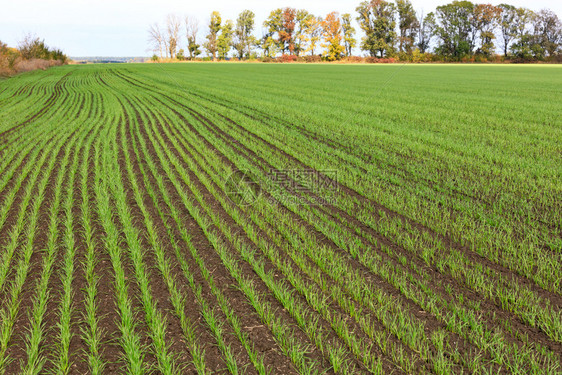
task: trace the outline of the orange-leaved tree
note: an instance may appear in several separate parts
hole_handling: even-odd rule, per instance
[[[322,46],[327,49],[324,54],[329,61],[339,60],[345,52],[345,48],[342,44],[343,37],[342,32],[342,27],[340,17],[338,12],[330,12],[322,22],[323,35],[325,43]]]

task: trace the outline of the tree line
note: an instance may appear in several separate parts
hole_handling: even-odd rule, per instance
[[[44,40],[32,35],[26,35],[18,44],[17,48],[10,47],[0,41],[0,76],[9,76],[17,73],[39,69],[45,69],[51,66],[64,64],[68,62],[68,58],[60,49],[48,47]]]
[[[410,0],[373,0],[361,2],[356,8],[356,14],[332,12],[323,17],[316,16],[306,10],[287,7],[273,10],[263,24],[262,37],[255,37],[255,14],[249,10],[243,10],[235,21],[223,20],[219,11],[213,11],[206,26],[204,40],[199,40],[199,22],[195,17],[187,16],[182,19],[176,15],[169,15],[165,21],[165,26],[161,27],[156,23],[150,26],[149,38],[154,54],[153,59],[198,59],[205,51],[207,59],[220,60],[229,58],[291,61],[300,60],[308,61],[354,59],[352,52],[357,47],[372,59],[395,59],[407,61],[497,61],[503,59],[521,61],[562,60],[562,22],[554,12],[548,9],[536,11],[507,4],[476,4],[466,0],[457,0],[438,7],[432,12],[425,14],[416,12]],[[352,20],[356,20],[363,35],[359,40]],[[503,57],[496,54],[499,48]]]

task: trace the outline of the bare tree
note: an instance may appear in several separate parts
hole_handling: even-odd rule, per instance
[[[170,58],[175,58],[177,50],[179,43],[181,23],[179,17],[174,14],[169,14],[166,19],[167,37],[167,48],[169,52]]]
[[[160,58],[163,58],[163,50],[165,51],[167,50],[164,36],[158,24],[155,23],[149,27],[149,41],[152,45],[154,51],[159,51]]]
[[[187,15],[184,19],[186,35],[187,43],[188,50],[190,59],[192,59],[201,53],[199,50],[199,46],[197,43],[197,36],[199,28],[199,23],[198,19],[192,16]]]

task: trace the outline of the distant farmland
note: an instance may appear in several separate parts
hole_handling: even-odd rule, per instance
[[[562,69],[558,66],[429,65],[180,64],[111,64],[57,67],[0,81],[0,373],[147,373],[349,374],[562,373]]]

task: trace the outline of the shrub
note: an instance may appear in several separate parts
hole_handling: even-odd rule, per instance
[[[397,62],[397,59],[393,57],[392,57],[379,58],[370,56],[364,59],[368,63],[393,63]]]
[[[295,55],[290,55],[284,54],[275,59],[279,62],[284,63],[293,62],[297,61],[297,56]]]
[[[365,59],[363,57],[359,56],[346,56],[348,57],[344,57],[343,60],[344,62],[355,63],[361,63],[365,62]]]
[[[21,73],[35,70],[40,69],[45,70],[50,67],[55,66],[62,65],[62,62],[59,60],[32,59],[18,59],[14,65],[14,69],[16,73]]]
[[[317,63],[322,61],[322,57],[318,55],[311,55],[309,56],[303,56],[299,59],[302,61],[308,63]]]

